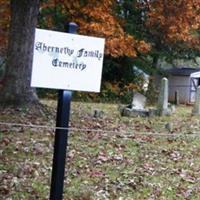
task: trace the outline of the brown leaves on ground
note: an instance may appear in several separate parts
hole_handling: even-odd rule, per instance
[[[66,175],[64,191],[64,199],[100,199],[173,199],[182,198],[186,199],[199,198],[200,184],[200,177],[199,158],[200,154],[199,137],[190,137],[192,133],[196,133],[199,129],[200,121],[198,117],[191,117],[191,107],[178,106],[177,111],[174,115],[166,117],[142,118],[132,118],[120,117],[119,113],[117,109],[117,105],[81,103],[73,101],[71,111],[69,146],[66,167]],[[24,109],[13,109],[1,110],[0,121],[20,123],[32,125],[46,125],[42,128],[33,127],[10,126],[0,125],[0,194],[5,199],[48,199],[50,183],[53,149],[54,131],[51,127],[55,125],[55,110],[56,102],[50,101],[44,103],[48,105],[46,114],[35,114]],[[165,123],[173,123],[174,130],[171,137],[165,127]],[[103,116],[97,118],[93,116],[94,110],[103,110]],[[183,138],[175,136],[180,133],[184,134]],[[157,134],[157,136],[150,135],[149,133]]]

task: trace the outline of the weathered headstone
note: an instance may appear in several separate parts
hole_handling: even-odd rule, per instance
[[[175,105],[179,105],[180,104],[179,97],[179,91],[177,89],[175,92],[175,97],[174,101]]]
[[[105,113],[101,110],[95,109],[93,115],[94,118],[102,118],[104,114]]]
[[[131,105],[127,106],[122,109],[120,109],[121,114],[122,116],[133,117],[147,117],[149,115],[149,111],[145,109],[146,99],[147,98],[143,95],[137,92],[136,92],[133,97],[133,99]]]
[[[192,110],[192,114],[195,115],[200,115],[200,86],[198,86],[196,94],[195,102]]]
[[[133,97],[132,103],[128,106],[124,107],[120,106],[119,109],[120,112],[122,116],[133,117],[139,117],[137,116],[144,117],[152,117],[157,115],[159,116],[170,115],[175,112],[175,105],[171,104],[168,103],[168,80],[167,78],[163,78],[161,81],[161,84],[159,96],[157,106],[156,108],[152,108],[146,109],[145,107],[146,101],[146,97],[143,95],[139,93],[135,93]]]
[[[168,132],[172,132],[173,130],[173,123],[169,122],[165,124],[165,127]]]
[[[166,78],[162,78],[161,83],[159,95],[158,99],[157,110],[159,116],[167,115],[169,114],[168,103],[168,79]]]
[[[137,93],[134,94],[132,102],[132,108],[139,109],[144,109],[146,102],[146,97],[143,95],[137,92]]]

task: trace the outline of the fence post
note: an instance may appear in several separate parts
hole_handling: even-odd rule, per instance
[[[52,172],[51,183],[50,196],[50,200],[62,200],[63,196],[64,176],[65,170],[65,166],[66,154],[68,142],[68,128],[70,113],[70,108],[72,92],[70,91],[63,90],[59,90],[58,93],[57,117],[56,122],[56,127],[61,127],[64,129],[56,129],[55,135],[54,150],[53,161]],[[74,23],[69,23],[68,28],[68,33],[76,33],[77,27],[78,26]]]

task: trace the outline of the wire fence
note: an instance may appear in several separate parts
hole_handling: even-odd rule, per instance
[[[20,127],[32,129],[31,128],[37,129],[52,130],[50,131],[61,130],[68,130],[70,135],[78,132],[84,132],[88,134],[92,132],[95,133],[109,134],[108,135],[108,136],[115,135],[120,135],[124,137],[125,138],[135,136],[146,136],[159,137],[163,137],[170,138],[168,137],[177,138],[200,138],[200,131],[198,134],[197,132],[183,133],[173,132],[165,133],[145,131],[141,131],[129,130],[130,131],[124,130],[110,130],[96,129],[88,128],[66,127],[59,127],[47,125],[26,124],[25,124],[19,123],[0,122],[0,127],[3,126],[9,127],[11,131],[13,127]]]

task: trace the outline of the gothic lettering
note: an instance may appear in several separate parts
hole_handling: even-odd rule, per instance
[[[52,61],[52,65],[55,67],[69,68],[74,69],[78,69],[82,71],[83,70],[86,68],[86,64],[82,63],[77,64],[79,63],[70,62],[65,62],[61,61],[58,59],[53,59]]]
[[[92,51],[88,51],[83,48],[79,50],[77,54],[77,57],[88,57],[97,58],[99,61],[103,56],[103,54],[98,50]]]
[[[67,47],[59,47],[49,46],[44,43],[40,42],[36,42],[35,47],[35,48],[37,51],[46,52],[55,53],[64,54],[70,56],[74,53],[74,50]]]

